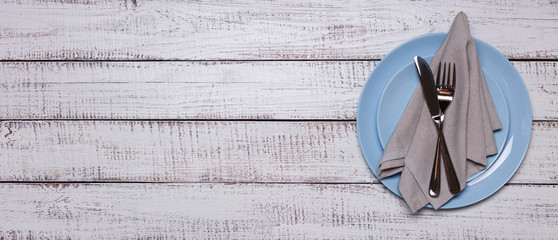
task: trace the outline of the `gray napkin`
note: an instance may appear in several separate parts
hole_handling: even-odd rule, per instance
[[[436,74],[440,62],[448,62],[455,63],[457,71],[456,90],[453,101],[446,110],[443,131],[451,159],[456,171],[461,188],[466,187],[466,179],[486,167],[486,157],[497,153],[493,131],[500,129],[501,125],[488,90],[477,55],[476,47],[470,33],[468,21],[466,15],[460,12],[456,17],[443,43],[430,64],[433,73]],[[424,99],[420,84],[415,90],[401,118],[384,151],[378,170],[380,179],[402,172],[398,188],[413,214],[430,202],[435,209],[439,208],[453,197],[448,187],[444,167],[441,168],[441,189],[438,198],[431,198],[428,193],[429,184],[436,147],[437,133]]]

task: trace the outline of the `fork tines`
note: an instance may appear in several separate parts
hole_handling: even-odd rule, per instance
[[[436,81],[436,86],[437,88],[448,89],[452,89],[455,87],[456,71],[456,67],[454,62],[453,64],[453,68],[451,63],[444,62],[443,67],[441,61],[438,67]]]

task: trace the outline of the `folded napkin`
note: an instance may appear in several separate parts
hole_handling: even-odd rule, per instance
[[[443,130],[450,156],[462,189],[466,186],[466,179],[486,167],[486,157],[497,153],[493,131],[500,129],[501,125],[488,90],[477,55],[475,44],[471,36],[466,15],[460,12],[456,17],[443,43],[431,61],[430,65],[435,78],[440,62],[448,62],[455,63],[457,79],[453,101],[446,110]],[[415,90],[384,151],[378,170],[380,179],[402,172],[399,182],[399,190],[413,214],[430,202],[435,209],[439,208],[453,197],[448,186],[445,171],[442,164],[440,195],[436,198],[431,198],[428,193],[435,153],[437,133],[424,99],[420,83]]]

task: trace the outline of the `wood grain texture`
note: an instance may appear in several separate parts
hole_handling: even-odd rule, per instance
[[[469,15],[472,35],[487,42],[511,58],[557,59],[558,48],[553,37],[558,33],[558,5],[553,1],[494,1],[468,2],[455,0],[449,1],[323,1],[317,0],[300,2],[289,0],[268,2],[242,1],[183,1],[161,0],[154,1],[38,0],[4,0],[0,9],[0,59],[11,60],[24,59],[29,60],[78,59],[113,60],[176,59],[358,59],[381,58],[396,46],[416,36],[436,32],[447,32],[455,15],[461,10]]]
[[[558,165],[555,160],[558,153],[557,61],[558,51],[554,36],[558,36],[558,4],[554,1],[491,1],[466,3],[461,1],[377,1],[341,2],[312,0],[301,2],[286,0],[267,2],[246,1],[102,0],[5,0],[0,9],[0,239],[223,239],[278,239],[355,238],[384,239],[396,236],[409,239],[555,238],[558,232]],[[534,123],[530,148],[521,166],[510,182],[493,196],[472,207],[448,211],[422,210],[419,215],[410,215],[404,202],[378,183],[361,155],[354,123],[359,95],[367,77],[381,59],[396,46],[422,34],[447,31],[458,10],[468,14],[474,36],[491,44],[511,59],[543,60],[513,62],[526,83],[533,107]],[[245,120],[301,120],[297,121],[249,121]]]
[[[487,238],[552,239],[558,234],[558,186],[507,186],[490,198],[471,207],[448,211],[422,210],[419,215],[410,215],[403,201],[380,185],[356,184],[343,185],[301,184],[0,184],[0,194],[2,201],[0,208],[0,238],[88,239],[140,238],[159,239],[175,238],[232,239],[284,239],[363,238],[382,239],[396,237],[408,239],[465,239]]]
[[[355,120],[357,105],[365,81],[378,62],[372,61],[203,61],[197,62],[0,62],[0,119],[322,119]],[[555,81],[558,77],[558,62],[512,62],[525,81],[532,103],[535,120],[558,120],[558,86]]]
[[[0,112],[2,118],[19,119],[235,119],[354,119],[359,95],[366,78],[377,62],[317,62],[313,61],[291,62],[278,61],[268,62],[211,62],[34,62],[0,63]]]
[[[254,182],[377,183],[376,179],[363,159],[356,134],[355,122],[273,122],[221,121],[217,122],[133,121],[36,121],[22,122],[4,121],[0,126],[0,181],[119,181],[132,182],[136,181],[155,182]],[[519,170],[510,183],[558,184],[558,166],[556,162],[558,145],[558,123],[538,122],[533,124],[533,133],[530,148]]]

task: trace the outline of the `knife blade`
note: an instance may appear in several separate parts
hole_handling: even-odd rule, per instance
[[[414,60],[415,64],[418,74],[423,92],[424,97],[431,115],[433,119],[439,120],[441,116],[441,112],[440,107],[438,100],[437,89],[435,85],[435,81],[432,73],[430,68],[428,64],[424,59],[419,56],[415,56]]]

